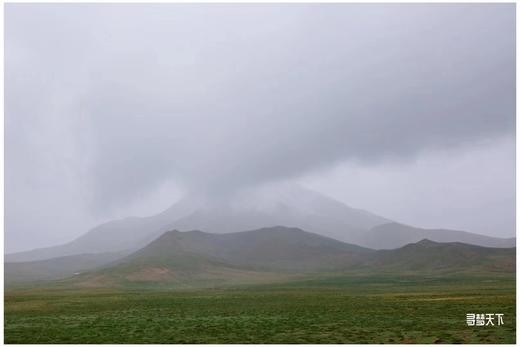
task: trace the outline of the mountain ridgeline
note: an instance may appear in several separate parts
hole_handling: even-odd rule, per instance
[[[107,222],[94,228],[78,238],[66,244],[5,255],[5,262],[27,262],[83,254],[129,253],[139,250],[169,230],[177,229],[182,231],[197,230],[219,234],[233,233],[281,225],[298,228],[341,241],[373,249],[393,249],[425,239],[440,242],[460,242],[489,247],[514,247],[516,243],[515,237],[507,239],[486,236],[463,231],[436,229],[424,229],[403,225],[369,212],[353,208],[326,196],[294,185],[277,186],[275,194],[271,190],[259,189],[242,192],[226,200],[209,200],[198,197],[187,197],[157,215],[146,217],[135,217]]]
[[[425,240],[392,250],[375,250],[347,243],[294,228],[279,226],[235,233],[219,234],[196,231],[181,232],[176,230],[166,232],[141,249],[116,260],[109,257],[105,264],[96,264],[90,269],[84,269],[78,274],[80,266],[73,266],[74,257],[68,257],[69,272],[52,273],[34,279],[60,280],[59,285],[79,287],[134,287],[138,286],[183,287],[206,287],[281,282],[328,274],[353,272],[360,273],[389,273],[418,272],[422,274],[454,272],[480,272],[513,273],[515,269],[515,248],[492,248],[459,243],[441,243]],[[26,271],[47,265],[48,274],[49,260],[39,262],[6,264],[6,284],[30,280],[31,274]]]

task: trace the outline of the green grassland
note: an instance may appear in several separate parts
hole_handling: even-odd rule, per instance
[[[515,306],[515,274],[509,273],[399,274],[351,274],[309,277],[301,280],[274,284],[195,289],[162,288],[158,290],[130,288],[109,289],[25,288],[7,289],[5,295],[5,343],[515,343],[516,327]],[[465,319],[467,313],[504,313],[504,326],[467,327]]]

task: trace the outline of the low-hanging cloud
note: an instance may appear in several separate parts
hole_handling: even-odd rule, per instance
[[[217,194],[260,183],[293,177],[348,160],[370,165],[383,159],[406,160],[432,148],[465,146],[514,134],[515,112],[515,4],[411,4],[407,5],[343,4],[298,5],[206,5],[163,4],[159,5],[44,5],[6,5],[6,192],[20,185],[60,183],[79,200],[86,199],[93,210],[104,211],[134,199],[171,179],[190,190]]]

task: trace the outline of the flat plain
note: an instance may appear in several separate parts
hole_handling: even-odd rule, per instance
[[[260,285],[213,288],[137,288],[97,289],[49,287],[25,287],[5,290],[5,343],[201,343],[476,343],[516,343],[515,275],[500,273],[460,273],[448,274],[343,273],[327,276],[321,275],[296,281]],[[504,313],[504,326],[469,327],[466,323],[466,313]]]

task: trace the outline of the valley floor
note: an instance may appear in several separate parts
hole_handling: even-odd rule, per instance
[[[173,289],[169,290],[131,289],[46,289],[42,288],[8,289],[5,295],[5,343],[338,343],[515,343],[515,274],[458,274],[439,276],[398,275],[386,274],[373,275],[345,274],[340,276],[313,278],[303,281],[272,285],[213,289]],[[466,313],[504,313],[504,326],[467,327]]]

